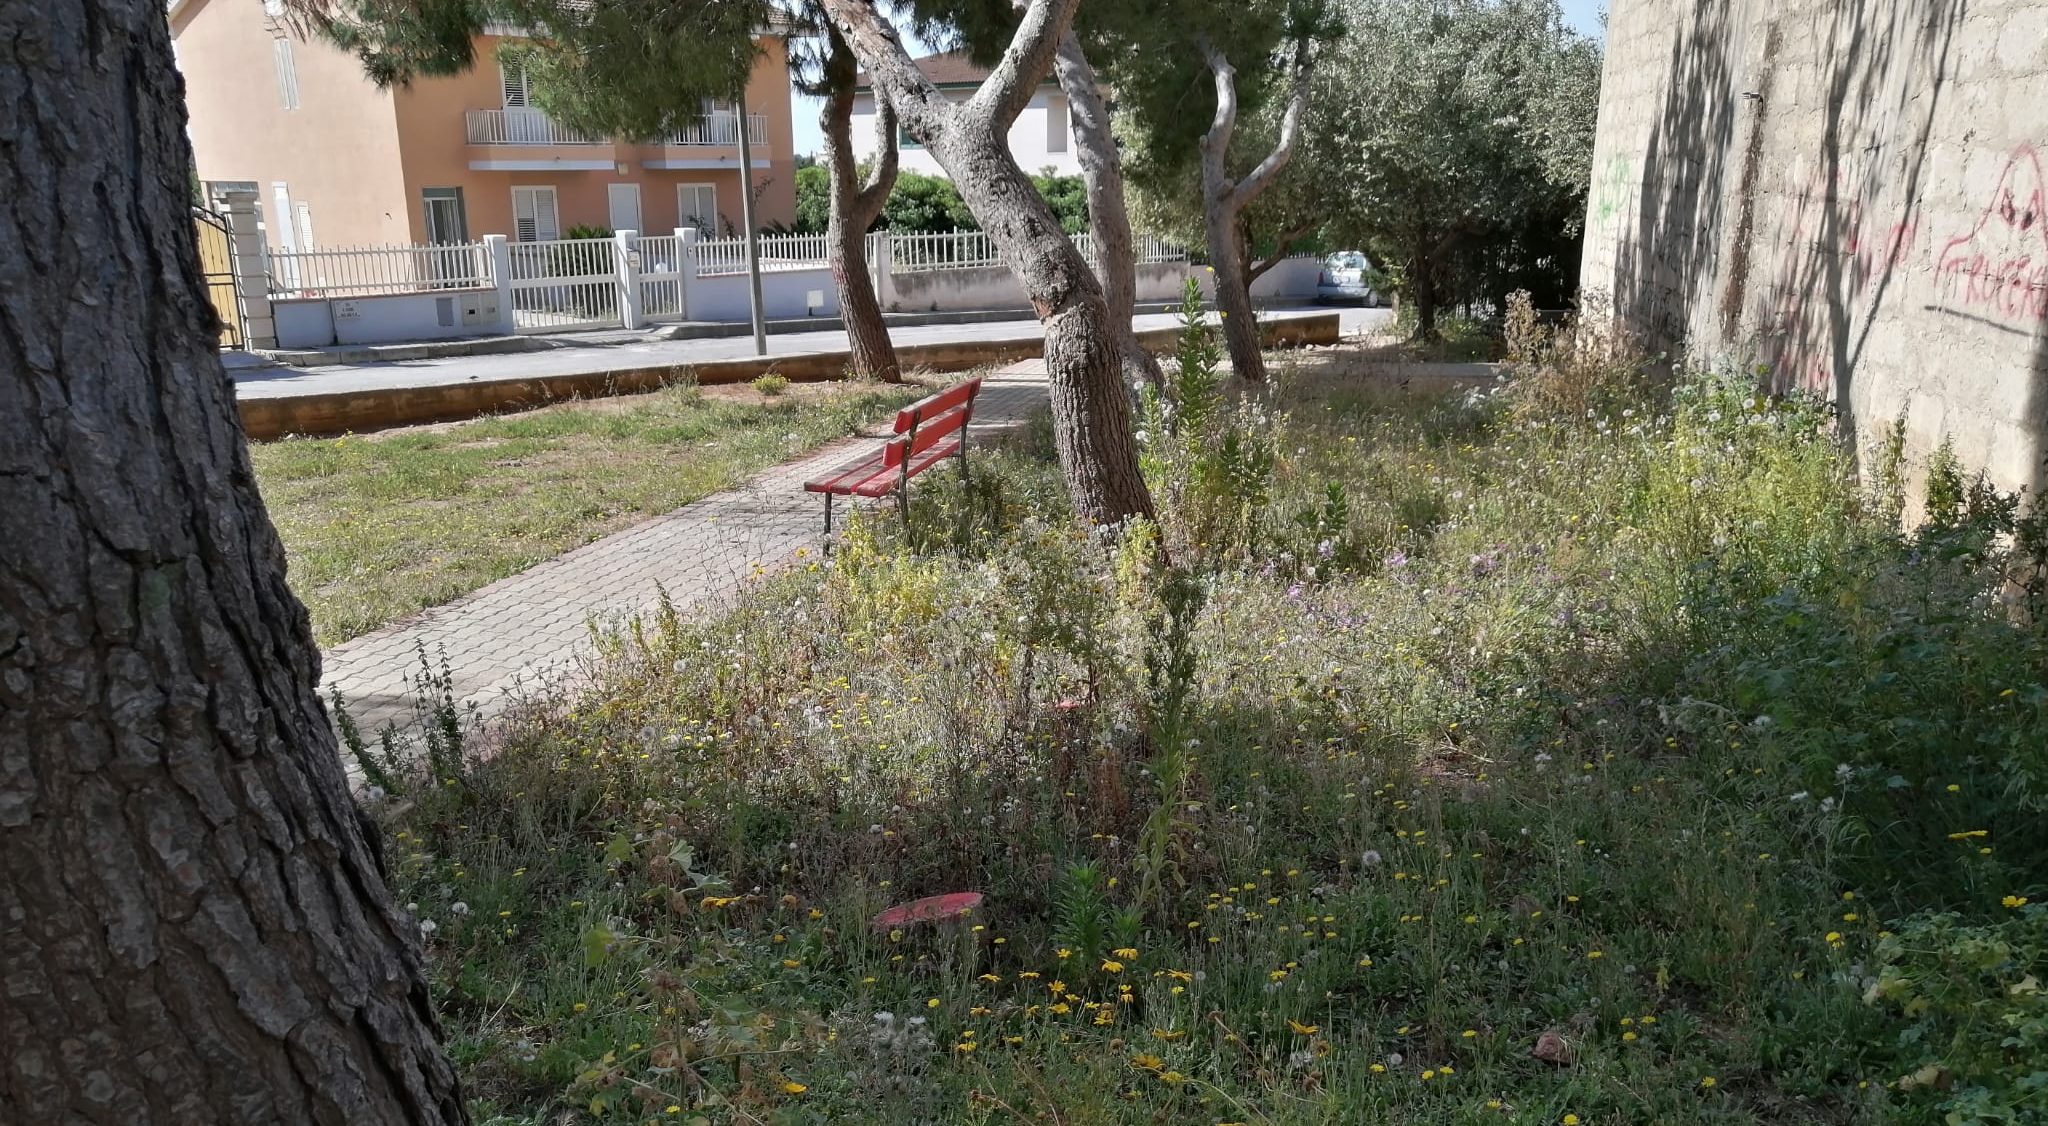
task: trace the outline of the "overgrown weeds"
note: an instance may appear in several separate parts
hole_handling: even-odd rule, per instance
[[[2012,595],[2011,575],[2039,573],[2022,508],[1959,479],[1926,504],[1942,517],[1904,534],[1851,473],[1819,404],[1762,398],[1738,374],[1695,378],[1631,399],[1605,376],[1560,378],[1558,392],[1423,398],[1295,376],[1260,407],[1154,404],[1146,448],[1163,519],[1111,545],[1073,527],[1042,433],[979,460],[973,484],[942,477],[917,495],[912,526],[858,520],[829,562],[810,557],[709,621],[664,615],[614,642],[595,688],[567,705],[524,713],[453,786],[413,783],[391,825],[398,884],[424,920],[440,1004],[483,1120],[1291,1122],[2041,1122],[2048,934],[2048,634]],[[1224,424],[1263,434],[1271,468],[1248,478],[1195,470]],[[921,896],[970,890],[987,898],[969,918],[876,929],[877,911]],[[1171,539],[1178,571],[1159,570],[1153,535]]]

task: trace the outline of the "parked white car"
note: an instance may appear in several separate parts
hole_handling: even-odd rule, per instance
[[[1368,277],[1372,265],[1363,253],[1355,251],[1330,253],[1323,261],[1317,284],[1317,298],[1319,302],[1359,302],[1367,306],[1377,306],[1385,304],[1384,298],[1371,287]]]

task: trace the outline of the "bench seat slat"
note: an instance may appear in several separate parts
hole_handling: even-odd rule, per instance
[[[843,495],[853,495],[858,488],[878,476],[893,480],[898,473],[885,463],[883,452],[879,452],[846,464],[825,475],[805,482],[805,491]]]

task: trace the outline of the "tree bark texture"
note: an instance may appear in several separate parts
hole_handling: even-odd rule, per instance
[[[283,551],[257,493],[197,264],[183,103],[162,0],[50,0],[0,5],[0,203],[9,236],[0,242],[0,1122],[30,1124],[450,1123],[466,1120],[457,1078],[438,1044],[413,922],[393,904],[359,823],[317,691],[318,659],[305,612],[285,584]]]
[[[1292,65],[1293,83],[1276,147],[1242,180],[1230,177],[1228,157],[1239,114],[1235,67],[1212,43],[1200,46],[1213,78],[1217,105],[1211,125],[1200,143],[1200,158],[1206,234],[1214,276],[1216,303],[1222,317],[1226,347],[1235,373],[1244,380],[1263,383],[1266,377],[1259,332],[1249,292],[1250,280],[1238,217],[1267,188],[1291,160],[1300,132],[1311,88],[1313,54],[1309,39],[1298,40]]]
[[[900,383],[901,371],[873,283],[867,259],[867,234],[881,214],[898,175],[898,148],[894,110],[885,97],[876,99],[877,161],[864,184],[860,182],[850,131],[858,62],[840,34],[827,25],[828,48],[824,62],[826,94],[822,117],[829,190],[828,251],[843,323],[849,339],[853,375]]]
[[[1109,108],[1101,93],[1095,71],[1087,59],[1077,34],[1070,27],[1059,43],[1053,70],[1068,101],[1076,143],[1076,155],[1082,170],[1099,273],[1111,322],[1121,326],[1119,337],[1125,383],[1133,386],[1143,383],[1162,388],[1165,380],[1158,360],[1138,342],[1133,323],[1136,307],[1135,253],[1117,144],[1113,134]]]
[[[1003,59],[967,103],[954,104],[915,67],[894,28],[870,0],[824,0],[827,11],[909,130],[944,167],[1032,303],[1043,325],[1056,444],[1077,516],[1098,525],[1116,525],[1135,515],[1153,516],[1152,502],[1138,464],[1129,400],[1122,378],[1123,347],[1100,284],[1006,145],[1007,130],[1050,68],[1059,38],[1065,34],[1078,0],[1032,0]]]

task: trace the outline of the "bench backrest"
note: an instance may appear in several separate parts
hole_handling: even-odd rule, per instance
[[[906,407],[898,411],[894,429],[901,437],[887,443],[884,448],[884,464],[890,468],[903,466],[920,454],[938,445],[964,429],[972,417],[973,401],[982,383],[978,376]]]
[[[962,382],[934,395],[913,403],[899,410],[895,418],[894,432],[904,434],[921,427],[922,420],[933,418],[955,407],[971,403],[976,396],[981,385],[981,379],[977,377]]]

